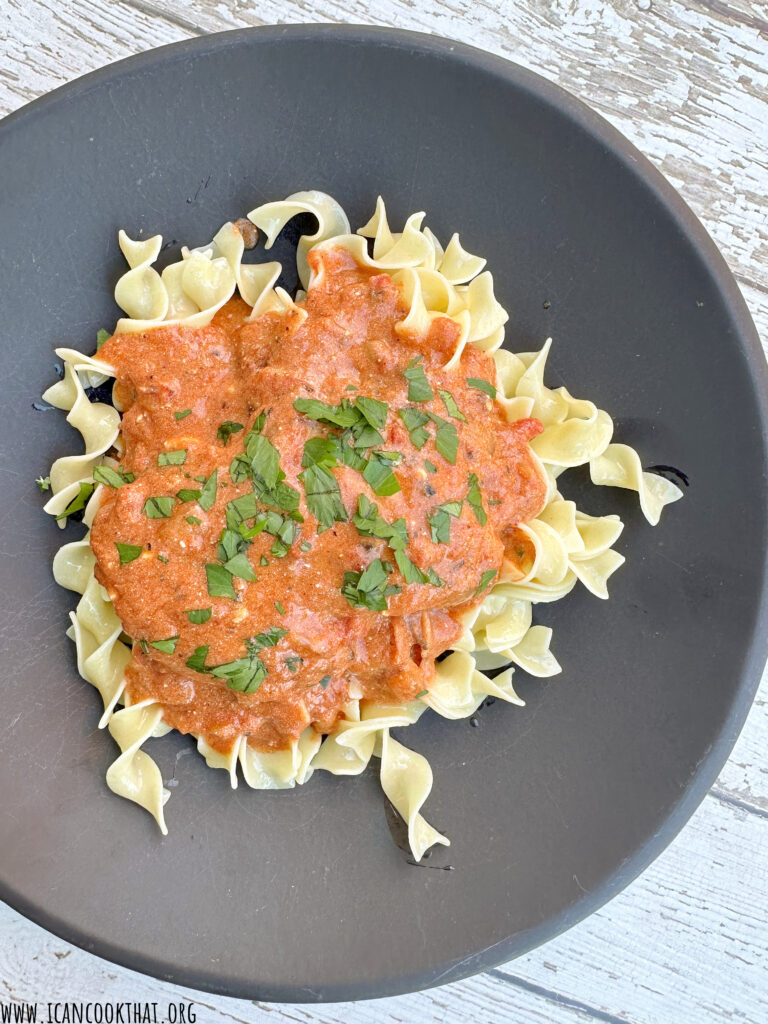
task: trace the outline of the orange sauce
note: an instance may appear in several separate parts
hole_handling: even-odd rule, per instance
[[[476,594],[483,574],[496,570],[519,549],[514,527],[533,518],[544,505],[545,485],[530,453],[529,442],[542,428],[536,419],[507,423],[500,405],[466,379],[496,380],[492,358],[468,345],[454,370],[443,369],[455,348],[459,328],[450,318],[435,318],[425,338],[396,331],[407,312],[391,277],[362,268],[343,249],[310,254],[314,269],[323,271],[304,304],[307,317],[269,313],[248,321],[250,310],[239,298],[229,301],[205,329],[163,325],[141,334],[116,335],[99,352],[117,371],[115,396],[123,411],[121,468],[136,479],[116,489],[105,487],[91,534],[97,573],[134,645],[126,679],[131,701],[156,699],[169,726],[201,736],[224,753],[243,732],[257,750],[282,750],[309,725],[324,733],[333,729],[351,693],[392,702],[407,701],[430,687],[436,658],[453,645],[461,631],[457,615],[482,598]],[[342,431],[296,412],[294,400],[308,397],[336,406],[364,395],[388,404],[388,415],[376,448],[403,456],[392,468],[401,490],[378,497],[358,469],[342,463],[332,469],[347,518],[321,531],[309,508],[300,475],[306,440],[340,435]],[[251,538],[245,552],[256,582],[232,576],[233,597],[210,596],[205,566],[221,563],[219,541],[227,523],[227,502],[255,491],[251,479],[232,480],[230,467],[263,410],[262,433],[278,451],[285,484],[299,491],[297,536],[283,557],[274,555],[275,536],[264,531]],[[352,520],[363,494],[388,524],[403,518],[409,539],[405,551],[412,564],[442,582],[405,582],[387,540],[362,534]],[[237,691],[207,669],[246,657],[245,641],[276,627],[285,633],[258,654],[266,673],[253,693]],[[389,568],[386,612],[351,604],[342,591],[345,572],[359,573],[378,558]],[[454,465],[437,449],[435,420],[427,424],[429,438],[419,450],[397,411],[408,407],[434,414],[455,427],[458,443]],[[434,542],[428,517],[438,504],[461,501],[460,516],[451,516],[449,542]],[[435,398],[409,402],[405,368],[418,356]],[[179,491],[200,489],[216,469],[217,486],[209,508],[177,496]],[[144,502],[158,496],[172,499],[167,517],[148,518]],[[123,564],[116,543],[141,546],[141,555]],[[184,464],[157,465],[160,453],[185,451]],[[451,416],[438,390],[448,391],[465,420]],[[466,498],[475,474],[483,515]],[[202,672],[186,664],[199,648],[207,648]],[[173,653],[153,648],[151,642],[177,637]],[[211,608],[207,622],[190,621],[189,611]],[[223,423],[243,425],[228,437],[219,430]]]

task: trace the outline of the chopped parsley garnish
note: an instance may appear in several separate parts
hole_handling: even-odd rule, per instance
[[[217,470],[215,469],[204,483],[201,492],[200,496],[197,500],[201,508],[207,511],[211,509],[215,501],[217,485]]]
[[[457,430],[454,424],[433,413],[429,413],[429,417],[434,423],[436,427],[436,432],[435,443],[438,451],[451,465],[455,465],[458,448],[458,437]]]
[[[244,429],[244,425],[234,421],[228,420],[219,425],[217,432],[217,439],[222,442],[225,446],[228,444],[229,440],[232,435],[241,431]]]
[[[223,567],[232,575],[249,582],[255,582],[257,577],[245,552],[240,552],[225,562]]]
[[[354,406],[362,415],[371,427],[378,431],[383,430],[386,424],[388,409],[387,404],[373,398],[364,396],[359,396],[354,401]]]
[[[259,687],[266,677],[267,673],[266,667],[259,657],[249,655],[235,661],[217,666],[207,670],[212,676],[225,680],[227,685],[231,689],[248,694],[254,693]]]
[[[237,595],[232,582],[232,574],[228,569],[221,565],[213,563],[208,563],[205,567],[207,582],[207,587],[209,595],[215,597],[224,597],[235,600]]]
[[[428,401],[434,398],[434,392],[427,379],[423,368],[420,364],[423,356],[419,355],[410,361],[404,372],[404,376],[408,382],[408,400],[412,402],[421,402]]]
[[[165,556],[160,554],[157,555],[158,560],[165,564],[169,564],[169,559]]]
[[[317,685],[321,686],[321,689],[325,690],[329,684],[331,680],[331,675],[325,675],[319,680]]]
[[[114,488],[118,488],[135,480],[135,474],[124,472],[105,465],[95,466],[92,476],[95,482],[104,484]]]
[[[370,501],[366,496],[361,494],[358,499],[358,511],[353,517],[353,523],[360,534],[386,540],[393,550],[403,550],[409,541],[405,519],[401,518],[390,524],[379,515],[378,506]]]
[[[177,492],[177,498],[183,503],[198,500],[201,496],[201,489],[182,489]]]
[[[395,560],[400,571],[404,578],[406,583],[415,583],[424,584],[429,583],[438,587],[443,586],[445,581],[438,576],[431,567],[425,572],[418,568],[411,560],[404,550],[394,550]]]
[[[296,672],[299,666],[299,665],[303,663],[303,659],[298,656],[289,656],[284,659],[284,663],[291,672]]]
[[[483,592],[497,575],[497,569],[490,569],[483,572],[481,576],[480,581],[474,596],[476,596]]]
[[[314,463],[306,466],[299,477],[304,486],[308,509],[317,520],[319,525],[318,532],[322,532],[332,526],[334,522],[345,522],[348,517],[342,501],[338,482],[332,472],[324,466]]]
[[[260,566],[265,567],[269,565],[269,560],[264,555],[260,555]]]
[[[433,508],[428,517],[432,542],[448,544],[450,540],[450,519],[460,517],[463,501],[449,501]]]
[[[430,460],[426,459],[425,460],[424,464],[427,471],[433,474],[437,473],[438,471],[437,467]]]
[[[362,572],[345,572],[341,592],[352,607],[364,607],[374,611],[385,611],[387,607],[386,599],[390,594],[399,593],[402,588],[387,585],[387,573],[380,559],[376,559]]]
[[[153,496],[146,499],[142,509],[144,515],[150,519],[170,518],[174,501],[173,497],[165,496]]]
[[[138,558],[142,554],[143,546],[139,545],[134,545],[116,542],[116,546],[119,556],[120,564],[128,564]]]
[[[386,404],[370,397],[358,396],[352,401],[345,399],[338,405],[331,405],[315,399],[297,399],[294,403],[294,408],[299,412],[318,422],[344,430],[345,436],[342,440],[342,446],[351,450],[350,437],[358,448],[366,448],[383,443],[383,438],[379,432],[385,427],[388,408]],[[351,456],[342,456],[344,462],[353,466]]]
[[[467,502],[471,507],[480,525],[483,526],[487,523],[487,515],[483,507],[482,498],[477,475],[471,472],[468,478],[469,489],[466,498]]]
[[[428,694],[428,690],[424,689],[417,694],[415,695],[414,699],[419,699],[427,695]]]
[[[304,552],[311,550],[312,546],[310,542],[306,541],[302,541],[300,545],[301,550]]]
[[[192,410],[190,409],[184,409],[186,410],[179,411],[174,413],[174,417],[176,421],[179,421],[191,414]]]
[[[392,470],[392,465],[402,460],[402,456],[396,452],[373,450],[363,471],[364,478],[378,496],[389,496],[401,491],[401,485]]]
[[[184,613],[192,624],[203,624],[211,618],[212,610],[211,606],[206,608],[193,609],[185,610]]]
[[[193,515],[189,515],[185,517],[186,522],[192,525],[202,525],[202,521],[197,517]]]
[[[44,493],[50,490],[51,484],[50,476],[42,477],[43,476],[36,478],[35,482],[37,485],[40,492]]]
[[[491,399],[495,399],[497,394],[497,390],[494,385],[485,379],[477,378],[467,378],[466,382],[469,387],[474,388],[483,392],[488,395]]]
[[[424,413],[417,409],[411,407],[408,407],[398,410],[398,413],[409,433],[411,441],[416,448],[420,450],[429,438],[429,431],[425,428],[425,424],[429,422],[429,417]]]
[[[466,422],[466,418],[462,412],[459,409],[452,395],[448,390],[438,389],[438,392],[449,415],[453,418]]]
[[[180,636],[176,636],[165,640],[150,641],[148,645],[164,653],[173,654]]]
[[[285,609],[281,602],[275,601],[274,603],[275,607],[279,614],[285,614]]]
[[[358,422],[360,415],[355,409],[349,400],[345,399],[340,405],[334,406],[316,399],[297,398],[293,404],[295,410],[313,420],[342,428],[350,427]]]
[[[65,518],[83,509],[92,495],[95,488],[94,482],[80,482],[78,493],[62,512],[55,517],[57,521]]]
[[[157,464],[161,467],[171,465],[175,466],[184,464],[187,458],[187,449],[181,449],[157,454]]]
[[[274,647],[289,631],[280,627],[269,627],[268,629],[245,641],[246,646],[250,653],[257,653],[267,647]]]
[[[298,537],[301,529],[295,521],[288,519],[283,519],[282,523],[274,535],[275,539],[269,553],[276,557],[285,557]],[[267,528],[267,532],[273,532]]]
[[[101,348],[104,343],[112,336],[109,331],[103,329],[99,329],[96,335],[96,339],[97,351]]]

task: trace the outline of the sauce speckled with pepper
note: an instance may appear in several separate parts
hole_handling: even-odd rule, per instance
[[[104,489],[91,534],[97,574],[134,644],[126,678],[130,700],[158,700],[168,726],[201,736],[223,753],[245,732],[255,749],[282,750],[310,724],[322,733],[332,730],[350,697],[403,702],[430,688],[436,659],[462,634],[459,617],[505,569],[530,559],[529,541],[516,528],[542,510],[546,487],[527,444],[542,428],[535,419],[508,423],[500,404],[492,400],[495,369],[492,358],[468,344],[453,369],[444,369],[455,349],[459,328],[445,316],[434,319],[426,336],[410,335],[400,326],[408,313],[392,278],[361,267],[341,248],[309,253],[317,278],[299,312],[264,314],[248,322],[250,308],[237,298],[227,303],[205,329],[163,325],[141,334],[116,335],[98,353],[117,370],[115,399],[123,411],[120,468],[130,482]]]

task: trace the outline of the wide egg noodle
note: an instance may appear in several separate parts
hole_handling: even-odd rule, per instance
[[[363,266],[389,275],[399,284],[408,311],[398,330],[423,336],[434,317],[451,317],[459,328],[457,343],[445,368],[455,369],[468,343],[494,356],[496,399],[509,423],[535,416],[545,428],[531,443],[535,465],[547,484],[546,506],[533,521],[517,525],[534,554],[526,570],[505,559],[498,577],[477,605],[462,616],[463,631],[453,651],[439,662],[428,691],[403,706],[366,701],[354,690],[334,731],[324,739],[310,726],[285,750],[270,754],[254,749],[243,734],[225,754],[197,736],[197,748],[209,766],[226,770],[235,788],[239,772],[252,789],[282,789],[305,783],[316,769],[339,775],[358,775],[379,757],[382,789],[407,824],[412,852],[417,862],[431,845],[449,841],[429,825],[420,813],[432,787],[432,770],[424,757],[394,740],[389,730],[413,725],[428,708],[448,719],[467,718],[489,697],[523,706],[511,683],[515,665],[540,678],[562,671],[550,649],[552,630],[533,623],[533,605],[561,599],[579,582],[601,599],[608,597],[607,579],[625,559],[612,548],[623,528],[618,516],[589,517],[559,492],[560,477],[566,469],[588,463],[593,483],[635,490],[648,522],[657,523],[663,506],[682,497],[679,488],[665,479],[643,471],[635,450],[612,442],[612,419],[590,401],[572,397],[566,388],[548,389],[543,380],[551,338],[539,352],[513,354],[501,348],[508,315],[496,298],[485,260],[466,251],[455,233],[444,248],[419,213],[410,214],[401,231],[392,231],[381,196],[370,220],[353,235],[344,211],[330,195],[310,190],[256,208],[247,215],[266,235],[267,249],[290,219],[305,212],[316,217],[317,230],[300,238],[296,264],[304,290],[318,285],[324,269],[310,271],[307,257],[311,248],[344,247]],[[277,285],[280,263],[243,263],[244,241],[237,226],[225,223],[208,245],[181,251],[181,259],[159,272],[153,267],[163,246],[161,235],[137,242],[121,231],[119,242],[129,266],[114,294],[127,316],[118,321],[116,333],[140,332],[164,324],[204,327],[236,290],[252,309],[251,318],[270,311],[286,317],[296,327],[305,318],[303,290],[295,299]],[[147,739],[168,732],[160,706],[150,700],[132,706],[125,688],[125,670],[131,655],[109,597],[94,577],[95,558],[87,535],[58,549],[53,565],[55,581],[81,595],[68,634],[76,644],[78,672],[99,690],[105,709],[100,725],[108,725],[121,751],[106,777],[112,790],[150,810],[165,834],[164,805],[168,797],[157,766],[141,748]],[[105,454],[114,445],[120,451],[119,412],[110,406],[91,402],[83,390],[115,374],[105,362],[70,349],[57,349],[65,368],[64,377],[43,396],[68,414],[67,419],[83,436],[85,453],[56,460],[51,471],[52,496],[44,508],[55,516],[65,509],[99,463],[114,464]],[[97,486],[85,509],[84,524],[90,529],[102,488]],[[492,678],[485,673],[504,668]]]

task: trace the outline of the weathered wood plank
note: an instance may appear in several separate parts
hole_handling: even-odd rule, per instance
[[[708,797],[683,833],[640,879],[602,910],[556,940],[495,972],[430,991],[378,1001],[314,1006],[258,1004],[212,996],[172,987],[114,966],[72,947],[24,920],[8,908],[0,907],[0,976],[6,987],[0,997],[23,1001],[109,1000],[194,1001],[199,1009],[199,1024],[223,1024],[227,1019],[255,1024],[297,1021],[319,1024],[413,1024],[463,1024],[468,1020],[494,1024],[578,1024],[593,1007],[606,1019],[644,1024],[734,1020],[757,1023],[768,1018],[766,922],[768,918],[768,829],[763,819]]]

